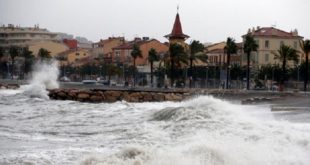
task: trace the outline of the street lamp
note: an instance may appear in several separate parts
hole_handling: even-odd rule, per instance
[[[208,88],[208,67],[206,67],[206,88]]]
[[[100,80],[102,76],[102,65],[100,65]]]

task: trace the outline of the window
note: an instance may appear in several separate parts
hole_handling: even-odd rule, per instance
[[[259,49],[259,40],[255,40],[255,41],[258,46]]]
[[[269,60],[269,54],[265,54],[265,62],[268,62]]]
[[[116,57],[119,57],[120,55],[120,51],[116,51],[115,54]]]
[[[297,49],[297,42],[295,40],[294,45],[294,49]]]
[[[265,40],[265,48],[269,48],[269,40]]]
[[[76,52],[76,56],[79,56],[81,54],[77,53]]]

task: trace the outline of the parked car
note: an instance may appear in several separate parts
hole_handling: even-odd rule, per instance
[[[106,86],[110,85],[110,81],[108,80],[99,80],[98,82],[99,84],[108,85]]]
[[[68,77],[64,76],[59,79],[59,80],[63,82],[71,82],[71,81]]]
[[[98,82],[95,80],[83,80],[82,83],[85,84],[96,84]]]

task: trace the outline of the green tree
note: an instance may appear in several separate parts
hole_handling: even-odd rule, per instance
[[[236,54],[237,52],[237,46],[234,39],[229,37],[228,36],[226,43],[226,47],[225,45],[224,50],[227,55],[226,73],[226,89],[228,89],[229,79],[230,75],[228,74],[230,73],[229,70],[231,66],[230,65],[230,58],[231,54]]]
[[[183,46],[179,44],[171,44],[169,48],[169,53],[170,71],[170,83],[171,87],[173,86],[174,82],[175,75],[174,77],[175,69],[177,68],[181,68],[182,63],[183,64],[187,64],[187,59],[188,59],[184,50]]]
[[[120,68],[112,64],[108,64],[107,67],[108,80],[110,81],[111,77],[111,76],[116,75],[121,75],[122,72]]]
[[[27,48],[23,48],[22,51],[21,55],[24,59],[24,73],[28,74],[30,72],[35,59],[35,57],[32,52],[33,51],[31,51]]]
[[[310,40],[301,40],[300,45],[303,52],[305,56],[305,69],[306,67],[305,71],[304,84],[304,91],[307,91],[307,87],[309,72],[309,61],[310,45]]]
[[[2,77],[4,77],[6,72],[5,73],[6,67],[7,66],[5,61],[2,60],[2,59],[4,56],[4,48],[2,47],[0,47],[0,73]]]
[[[243,49],[247,56],[247,90],[249,90],[250,86],[249,81],[250,83],[250,56],[253,51],[257,51],[258,47],[258,45],[255,41],[253,37],[249,34],[247,34],[245,38],[244,46]]]
[[[65,69],[66,70],[65,62],[67,61],[67,57],[63,55],[60,55],[56,56],[56,59],[59,61],[62,68],[61,67],[62,73],[62,74],[60,75],[65,76],[65,71],[66,73]]]
[[[133,45],[133,51],[132,49],[131,55],[133,59],[133,65],[135,69],[136,66],[136,59],[138,58],[142,58],[142,53],[138,45],[136,44]],[[134,87],[136,83],[136,72],[134,72]]]
[[[276,52],[271,52],[276,56],[273,58],[280,60],[282,64],[281,70],[282,69],[281,75],[280,84],[281,85],[283,86],[286,76],[286,65],[288,61],[293,61],[297,63],[298,61],[298,51],[294,49],[289,46],[282,44],[284,45],[281,45],[279,50]]]
[[[207,57],[204,53],[204,45],[198,41],[197,40],[193,40],[190,44],[189,46],[190,50],[188,51],[190,51],[189,55],[190,69],[189,67],[190,71],[190,75],[189,76],[193,77],[193,65],[194,61],[198,60],[198,59],[205,62],[207,61]],[[190,79],[189,83],[189,87],[192,87],[192,79]]]
[[[155,49],[153,48],[151,48],[148,53],[149,57],[148,55],[148,60],[150,64],[151,76],[151,84],[153,88],[153,65],[155,61],[159,61],[159,57]]]
[[[47,50],[43,48],[40,48],[38,52],[38,56],[41,60],[42,61],[44,59],[50,59],[51,57],[50,53],[52,53]]]
[[[14,74],[15,70],[15,62],[16,56],[17,58],[20,54],[20,48],[16,46],[12,46],[9,48],[9,52],[12,63],[11,73],[11,77],[13,80],[13,77],[15,73]]]
[[[1,60],[3,56],[4,58],[4,51],[3,47],[0,47],[0,60]]]

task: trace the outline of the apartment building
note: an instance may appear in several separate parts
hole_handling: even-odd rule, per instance
[[[258,50],[251,55],[251,62],[253,66],[258,66],[269,64],[276,64],[281,63],[278,59],[274,59],[274,54],[271,52],[277,52],[275,51],[279,50],[280,46],[284,44],[289,46],[299,51],[301,51],[300,45],[299,43],[303,38],[304,37],[298,35],[298,31],[296,29],[292,31],[288,32],[278,29],[274,27],[259,27],[255,28],[251,29],[248,30],[248,34],[252,35],[258,45]],[[242,57],[242,64],[246,66],[246,55],[245,53]],[[289,62],[288,65],[292,66],[295,63]],[[245,39],[245,35],[243,35],[243,42]]]
[[[92,48],[91,51],[92,55],[98,57],[99,55],[103,55],[103,57],[105,60],[106,61],[111,61],[112,56],[113,52],[113,48],[117,47],[125,43],[126,42],[124,37],[110,37],[106,39],[102,39],[98,42],[92,44]]]
[[[11,24],[7,26],[4,25],[0,27],[0,47],[18,46],[25,47],[29,45],[29,43],[33,42],[42,41],[56,41],[57,33],[50,32],[46,29],[39,28],[39,25],[35,25],[34,27],[23,27],[15,26]]]

